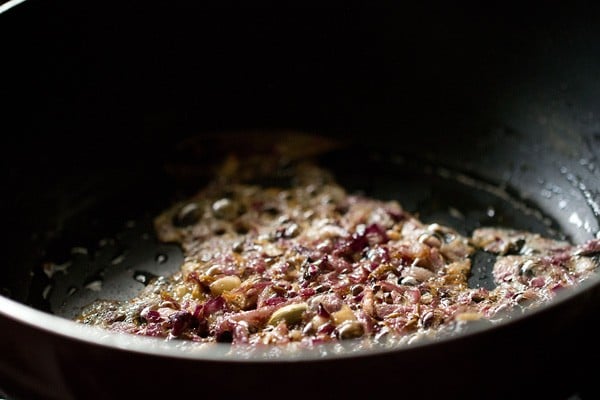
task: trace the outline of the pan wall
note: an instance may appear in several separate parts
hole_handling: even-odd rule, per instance
[[[1,92],[7,104],[2,110],[3,188],[0,205],[7,232],[0,286],[10,291],[0,293],[24,301],[30,288],[30,271],[44,254],[44,244],[89,206],[88,199],[101,199],[108,192],[159,194],[151,179],[175,142],[189,135],[217,131],[288,128],[330,135],[387,151],[422,155],[497,183],[505,183],[552,215],[576,241],[596,234],[598,223],[595,207],[599,199],[600,111],[600,31],[596,7],[585,3],[486,6],[429,4],[381,11],[350,8],[238,9],[172,5],[160,9],[122,4],[108,11],[99,5],[30,0],[0,16],[0,33],[4,37]],[[63,391],[63,398],[87,390],[99,377],[141,382],[147,377],[127,362],[148,362],[159,373],[166,360],[96,347],[3,319],[3,349],[14,358],[3,358],[0,388],[24,398],[41,397],[54,387]],[[598,320],[597,289],[572,307],[512,331],[503,353],[515,357],[495,366],[497,375],[527,377],[536,382],[556,381],[559,397],[598,392],[589,383],[595,378],[575,354],[583,352],[597,358],[591,326]],[[476,350],[503,341],[483,336],[480,348],[465,342],[448,353],[467,370],[471,361],[485,363],[487,354]],[[538,392],[526,379],[501,388],[501,398]],[[18,347],[24,337],[35,339],[34,352],[47,355],[45,364],[33,362],[30,349]],[[466,398],[481,393],[483,376],[477,370]],[[122,209],[131,209],[140,198],[123,196]],[[531,334],[543,339],[528,349],[522,338]],[[96,361],[87,369],[79,367],[82,353]],[[429,362],[416,355],[411,359],[429,373]],[[574,377],[549,366],[567,364]],[[568,349],[553,347],[561,337],[573,346]],[[544,364],[543,370],[528,370],[527,362]],[[111,394],[111,386],[98,387],[98,396]],[[178,360],[169,360],[171,374],[177,373]],[[345,371],[336,369],[335,376],[343,380]],[[388,366],[400,363],[391,354]],[[75,373],[83,375],[80,381],[68,378]],[[392,368],[384,376],[396,379]],[[308,367],[304,376],[316,377]],[[579,377],[589,382],[581,387]]]
[[[58,228],[91,197],[100,196],[112,186],[126,185],[135,172],[161,165],[175,142],[189,135],[252,129],[294,129],[332,136],[390,152],[418,154],[512,188],[548,212],[578,242],[597,232],[598,171],[595,167],[600,147],[600,52],[596,50],[600,35],[594,7],[585,3],[512,5],[492,6],[430,4],[384,10],[352,8],[261,8],[207,7],[182,5],[159,9],[122,4],[116,11],[88,5],[30,0],[0,16],[5,42],[2,90],[8,103],[4,111],[3,162],[6,194],[0,203],[14,241],[7,246],[25,251],[8,251],[10,275],[22,283],[28,279],[23,264],[30,265],[42,250],[31,251],[31,232],[42,226]]]

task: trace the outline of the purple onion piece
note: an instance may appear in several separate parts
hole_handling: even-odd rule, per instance
[[[330,317],[330,313],[326,310],[322,303],[319,303],[317,309],[317,315],[324,318],[328,318]]]
[[[222,296],[218,296],[209,300],[205,303],[204,304],[204,309],[203,311],[204,317],[207,317],[214,313],[225,309],[226,302]]]
[[[171,336],[177,337],[181,335],[189,326],[193,319],[192,315],[187,311],[181,310],[174,313],[169,316],[169,322],[171,326]]]

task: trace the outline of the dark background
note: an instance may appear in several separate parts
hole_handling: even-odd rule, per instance
[[[350,6],[328,7],[264,7],[204,6],[192,1],[163,4],[129,1],[110,4],[80,2],[29,0],[0,15],[0,34],[3,39],[1,71],[3,168],[6,193],[23,193],[25,188],[38,187],[42,194],[55,184],[48,176],[67,176],[85,182],[89,170],[108,166],[125,169],[159,163],[172,157],[173,144],[190,135],[257,129],[290,129],[311,132],[359,142],[363,146],[411,153],[438,152],[464,155],[465,159],[481,157],[489,150],[473,146],[476,139],[486,135],[526,131],[527,136],[548,136],[539,120],[559,115],[558,134],[573,132],[588,139],[583,144],[591,154],[600,144],[600,7],[591,2],[504,2],[497,4],[422,2],[383,8]],[[27,201],[14,195],[0,204]]]
[[[498,119],[502,96],[529,82],[544,80],[556,89],[570,69],[599,65],[597,7],[591,3],[550,1],[477,5],[474,1],[451,4],[431,2],[382,9],[350,7],[227,7],[213,8],[194,5],[123,2],[112,4],[31,0],[1,15],[3,94],[6,137],[21,148],[40,146],[48,148],[48,157],[57,162],[52,152],[61,152],[66,144],[85,161],[93,153],[105,158],[106,150],[114,157],[161,148],[165,139],[206,132],[256,128],[291,128],[372,140],[395,136],[395,145],[427,136],[480,134]]]

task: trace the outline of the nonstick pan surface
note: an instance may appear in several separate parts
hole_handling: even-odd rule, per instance
[[[525,228],[580,243],[598,235],[600,133],[598,27],[585,6],[540,13],[538,9],[454,9],[416,10],[417,14],[344,12],[288,12],[271,19],[261,11],[175,9],[161,13],[123,8],[119,14],[97,20],[84,8],[52,8],[32,0],[30,7],[17,8],[3,28],[21,40],[8,43],[7,90],[12,101],[6,118],[13,134],[4,142],[5,192],[1,210],[6,219],[5,261],[1,277],[0,388],[10,398],[52,398],[59,399],[175,396],[224,388],[233,396],[257,392],[284,393],[311,385],[311,393],[344,397],[387,394],[392,390],[418,397],[515,398],[537,395],[555,399],[595,392],[594,371],[585,366],[599,355],[591,326],[598,323],[599,288],[595,279],[549,307],[496,328],[466,333],[454,340],[408,349],[343,357],[308,357],[303,360],[229,360],[220,353],[197,354],[176,346],[77,329],[67,319],[96,296],[127,297],[143,287],[145,278],[177,269],[181,254],[178,248],[155,241],[150,223],[153,215],[202,186],[213,162],[238,132],[270,132],[290,129],[340,140],[350,146],[319,158],[347,188],[386,198],[394,198],[426,220],[441,220],[466,233],[478,225],[497,224]],[[470,284],[489,286],[486,260],[482,260]],[[177,144],[198,136],[200,154],[183,153]],[[41,269],[44,262],[56,263],[57,271],[50,277]],[[193,174],[176,173],[181,165],[189,167]]]
[[[174,159],[180,172],[192,176],[168,176],[167,172],[153,174],[149,187],[132,187],[114,194],[108,194],[113,202],[94,204],[91,212],[83,214],[84,219],[49,244],[43,261],[34,271],[27,302],[57,315],[73,319],[87,305],[98,299],[126,300],[132,297],[157,276],[166,276],[178,271],[184,258],[178,245],[160,243],[154,231],[152,219],[162,210],[144,210],[145,202],[156,188],[176,190],[177,184],[193,187],[192,179],[201,182],[194,171],[211,169],[208,165],[185,164],[182,153],[174,153]],[[500,183],[487,182],[462,172],[400,154],[365,153],[363,148],[348,144],[346,149],[329,151],[319,156],[319,164],[333,172],[341,184],[351,193],[358,193],[379,199],[399,201],[407,211],[417,214],[426,223],[438,223],[454,227],[463,235],[470,235],[475,228],[486,226],[501,226],[532,231],[555,239],[566,239],[567,235],[559,223]],[[491,272],[495,258],[483,252],[473,258],[475,263],[470,280],[471,286],[492,289],[494,285]],[[217,136],[216,141],[246,142],[251,147],[253,143],[265,141],[264,136],[271,137],[274,146],[286,132],[261,134],[251,133]],[[112,231],[102,225],[107,218],[115,219],[120,210],[128,212]],[[183,199],[183,194],[175,191],[171,194],[165,193],[162,205],[166,209],[170,203]],[[119,210],[124,197],[135,200],[133,209]],[[216,146],[213,139],[200,140],[192,146]],[[288,187],[291,183],[283,180],[263,184]],[[227,143],[222,143],[218,148],[227,149]],[[91,233],[81,236],[80,232],[87,230]],[[132,176],[131,180],[138,181],[140,177]]]
[[[277,380],[270,385],[282,390],[299,378],[314,381],[313,387],[332,395],[330,381],[343,379],[344,374],[359,373],[367,380],[356,386],[335,389],[335,393],[367,393],[372,390],[367,383],[377,378],[388,379],[396,372],[421,385],[431,363],[451,363],[487,387],[488,374],[498,374],[509,368],[517,374],[552,375],[560,365],[580,360],[578,341],[587,340],[590,326],[598,315],[598,280],[594,278],[549,306],[494,327],[480,326],[461,333],[454,339],[411,348],[343,355],[308,353],[301,357],[281,355],[260,359],[237,359],[227,355],[226,345],[215,351],[197,352],[181,343],[157,341],[147,342],[142,338],[125,338],[118,334],[94,333],[64,324],[84,306],[98,298],[125,299],[136,294],[152,277],[177,271],[183,256],[177,246],[158,242],[152,228],[152,218],[175,201],[189,195],[211,167],[181,154],[176,149],[155,165],[150,163],[139,169],[131,168],[127,174],[112,174],[100,168],[98,177],[86,170],[89,187],[85,190],[79,182],[61,187],[58,204],[53,204],[68,213],[52,212],[52,230],[40,231],[31,241],[40,251],[29,270],[28,279],[3,285],[5,295],[64,322],[17,311],[5,316],[12,332],[22,332],[18,337],[37,342],[41,349],[25,348],[21,356],[50,358],[50,366],[38,366],[44,376],[49,370],[72,376],[66,381],[59,377],[68,396],[86,396],[90,386],[103,396],[109,396],[123,384],[123,367],[136,379],[159,373],[170,379],[199,379],[197,373],[218,384],[226,384],[231,377],[241,383],[228,389],[233,394],[241,394],[250,388],[257,390],[265,373]],[[437,158],[420,158],[411,153],[378,151],[350,146],[321,155],[318,162],[332,170],[346,188],[380,198],[398,200],[410,211],[417,211],[424,221],[445,223],[466,234],[478,226],[499,225],[531,230],[552,237],[580,241],[594,237],[598,224],[592,205],[568,179],[536,182],[541,198],[548,200],[545,190],[553,188],[552,201],[555,206],[544,209],[540,202],[520,196],[518,173],[505,180],[490,180],[476,172],[460,169],[462,160],[454,165],[444,164]],[[491,288],[490,270],[493,261],[484,254],[476,254],[469,285]],[[477,397],[482,389],[475,385],[467,389],[451,372],[442,377],[443,389],[429,389],[429,394],[458,393],[465,397]],[[542,389],[526,382],[494,388],[491,396],[536,394],[543,393]],[[578,214],[581,223],[553,214],[564,202],[570,204],[568,215]],[[230,139],[243,140],[238,134],[220,133],[216,137],[225,149]],[[79,378],[76,362],[90,369]],[[422,390],[412,385],[403,392],[417,395]],[[77,213],[70,213],[72,201],[82,206]],[[215,143],[215,135],[208,140],[201,136],[197,143]],[[554,388],[562,395],[570,391],[561,384]],[[145,387],[123,390],[145,393],[151,389]],[[485,365],[485,370],[473,370],[473,362]],[[246,132],[243,137],[252,141],[255,134]],[[521,166],[517,169],[526,175],[531,169]],[[52,262],[51,275],[42,266]],[[585,362],[572,366],[579,373]],[[168,388],[169,392],[179,393],[188,390]],[[12,294],[21,291],[27,294],[20,298]],[[173,171],[193,171],[184,176]],[[327,379],[319,380],[327,372]]]

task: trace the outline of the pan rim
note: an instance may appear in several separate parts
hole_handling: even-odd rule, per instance
[[[403,353],[417,350],[421,348],[442,345],[450,345],[454,342],[501,330],[535,317],[539,314],[550,311],[571,300],[590,293],[594,290],[600,288],[600,275],[596,273],[575,286],[557,293],[555,297],[535,308],[526,310],[519,314],[514,313],[492,325],[477,325],[465,332],[461,332],[442,338],[425,338],[414,343],[385,347],[377,347],[344,351],[334,351],[335,342],[318,348],[274,353],[268,352],[275,346],[267,346],[266,351],[244,356],[228,354],[231,344],[209,343],[200,343],[177,340],[168,340],[110,331],[99,327],[85,325],[69,319],[42,311],[0,295],[0,316],[65,339],[77,341],[113,350],[132,352],[148,356],[193,360],[199,361],[256,363],[273,362],[308,362],[333,360]]]

